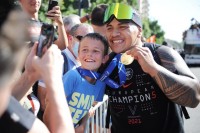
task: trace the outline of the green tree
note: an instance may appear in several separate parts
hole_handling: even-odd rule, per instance
[[[162,44],[162,43],[164,40],[164,33],[165,35],[164,30],[163,32],[161,28],[159,24],[158,26],[158,21],[156,20],[154,21],[150,21],[150,29],[152,30],[152,34],[156,35],[156,43],[161,44]]]
[[[120,2],[127,3],[131,5],[135,8],[138,9],[138,0],[88,0],[90,4],[91,5],[87,8],[83,9],[81,9],[81,16],[83,16],[88,13],[90,13],[95,6],[102,3],[106,3],[109,4],[115,2]],[[59,5],[61,9],[62,15],[65,16],[71,14],[75,14],[79,15],[79,9],[75,9],[74,6],[75,8],[75,3],[77,3],[80,1],[78,0],[57,0],[59,1]],[[42,2],[39,14],[39,19],[45,22],[46,22],[50,21],[45,17],[46,10],[47,12],[48,4],[48,0],[42,0]]]
[[[145,18],[141,21],[143,21],[143,28],[142,26],[143,30],[143,36],[146,38],[150,37],[152,33],[151,28],[150,30],[149,22],[148,18]]]
[[[143,21],[143,36],[146,38],[148,38],[153,35],[156,35],[156,43],[158,44],[162,44],[165,39],[164,40],[164,36],[165,32],[161,29],[160,25],[159,25],[157,20],[151,21],[150,22],[149,18],[144,18]]]
[[[161,44],[164,40],[164,30],[163,32],[160,26],[159,26],[157,21],[150,21],[149,18],[143,18],[143,35],[146,39],[147,38],[154,34],[156,35],[156,43]],[[138,0],[88,0],[90,4],[89,8],[85,9],[81,9],[81,16],[84,16],[85,14],[89,14],[95,6],[99,4],[104,3],[110,4],[114,2],[127,3],[133,7],[138,10],[139,8]],[[57,0],[59,1],[59,5],[61,9],[62,15],[65,16],[71,14],[75,14],[79,15],[79,9],[75,9],[75,3],[77,3],[80,1],[78,0]],[[39,19],[45,22],[50,22],[50,20],[46,18],[45,14],[47,10],[48,6],[48,0],[42,0],[42,2],[39,14]]]

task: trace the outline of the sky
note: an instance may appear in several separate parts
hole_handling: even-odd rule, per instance
[[[194,18],[199,22],[200,22],[200,0],[148,0],[149,4],[149,18],[152,20],[157,20],[159,25],[160,25],[162,30],[165,32],[165,38],[177,41],[178,42],[182,42],[182,33],[189,28],[192,22],[191,19]]]

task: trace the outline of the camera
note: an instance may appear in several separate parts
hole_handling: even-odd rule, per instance
[[[41,28],[40,36],[39,37],[37,50],[36,55],[40,57],[43,57],[41,56],[45,53],[46,49],[48,49],[52,44],[54,40],[54,35],[55,29],[53,25],[52,24],[48,24],[44,23],[43,24]]]

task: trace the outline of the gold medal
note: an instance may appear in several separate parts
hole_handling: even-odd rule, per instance
[[[122,64],[127,65],[131,64],[133,61],[134,59],[135,58],[130,55],[126,55],[128,54],[124,53],[121,55],[121,59],[120,60]]]

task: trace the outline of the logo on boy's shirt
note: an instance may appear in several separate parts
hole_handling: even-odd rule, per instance
[[[71,97],[71,99],[72,100],[68,101],[70,110],[71,112],[71,114],[73,121],[74,124],[77,124],[81,118],[83,118],[91,107],[94,101],[94,95],[86,95],[81,93],[75,92],[74,92]]]

